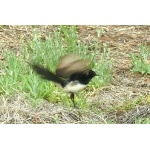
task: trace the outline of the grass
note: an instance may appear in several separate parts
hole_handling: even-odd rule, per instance
[[[39,76],[34,73],[29,64],[35,62],[39,63],[45,67],[53,71],[56,69],[57,63],[59,58],[64,55],[70,53],[77,53],[84,58],[92,60],[95,64],[93,69],[100,75],[100,78],[96,77],[92,81],[89,86],[89,92],[102,87],[106,85],[110,82],[112,73],[111,72],[112,66],[112,62],[109,58],[109,53],[106,45],[103,46],[103,54],[99,60],[96,59],[99,54],[99,51],[88,51],[88,46],[84,44],[78,42],[78,37],[76,29],[76,26],[61,26],[59,31],[55,32],[54,35],[50,35],[48,38],[47,36],[43,42],[39,34],[35,32],[33,40],[28,43],[22,43],[22,57],[17,57],[12,51],[5,50],[4,55],[7,63],[3,62],[2,61],[1,66],[4,71],[4,75],[0,76],[0,93],[6,96],[8,96],[12,94],[21,92],[30,100],[32,105],[35,106],[41,102],[42,100],[46,100],[53,103],[60,103],[68,107],[72,107],[72,103],[70,102],[69,95],[61,92],[53,83],[43,80]],[[87,96],[86,91],[82,91],[77,95],[75,100],[79,108],[88,108],[86,101]],[[98,43],[95,43],[96,48],[98,49]]]
[[[99,115],[100,114],[108,117],[106,119],[107,124],[112,124],[116,123],[116,122],[115,118],[119,118],[119,116],[129,117],[129,118],[138,115],[135,113],[136,114],[131,114],[131,113],[135,108],[139,108],[140,109],[141,107],[145,107],[150,105],[150,96],[146,95],[148,96],[139,96],[136,98],[135,99],[127,98],[123,100],[116,102],[118,101],[114,101],[112,102],[110,98],[110,101],[102,101],[96,102],[91,105],[90,109],[95,114]],[[120,120],[116,121],[119,122],[123,122]],[[99,109],[100,106],[103,109]],[[138,111],[141,112],[143,111]]]
[[[116,106],[114,106],[110,109],[109,107],[109,112],[112,108],[113,112],[114,110],[117,111],[123,111],[127,112],[131,110],[136,107],[144,105],[149,105],[150,104],[150,100],[149,97],[144,96],[141,96],[137,97],[137,98],[133,100],[129,99],[125,99],[123,102]]]
[[[150,55],[150,49],[146,44],[142,44],[140,47],[140,53],[138,54],[137,55],[132,53],[130,54],[132,66],[133,66],[132,70],[133,72],[137,72],[143,74],[150,74],[150,60],[149,62]]]
[[[138,124],[150,124],[150,118],[144,117],[140,117],[136,118],[136,119],[135,123]]]

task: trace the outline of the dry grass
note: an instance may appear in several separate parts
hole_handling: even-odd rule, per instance
[[[67,109],[62,106],[52,104],[46,101],[41,104],[36,108],[32,108],[26,99],[20,93],[12,96],[8,98],[4,98],[3,95],[0,95],[0,122],[3,123],[108,123],[107,120],[115,120],[116,123],[135,123],[135,119],[139,116],[149,117],[149,106],[146,104],[141,106],[139,105],[132,109],[128,111],[120,110],[116,110],[105,113],[110,106],[117,106],[123,103],[123,101],[127,99],[132,102],[132,101],[140,96],[150,95],[150,76],[143,76],[139,74],[135,74],[131,72],[131,61],[129,56],[129,52],[136,53],[139,51],[139,47],[141,43],[146,42],[150,47],[150,39],[149,34],[150,30],[150,26],[78,26],[77,30],[79,35],[79,40],[89,45],[91,51],[95,49],[93,42],[97,40],[108,45],[111,50],[111,56],[114,61],[113,75],[113,79],[110,85],[99,90],[94,91],[94,93],[90,93],[87,101],[91,104],[91,108],[94,103],[100,103],[99,110],[104,114],[97,115],[89,111],[72,109],[71,110]],[[15,51],[18,56],[21,56],[20,50],[21,48],[21,41],[22,39],[27,42],[32,39],[33,27],[31,26],[3,26],[0,30],[0,61],[5,61],[3,55],[3,50],[7,49]],[[59,26],[33,26],[40,34],[43,40],[47,35],[52,34],[54,30],[58,30]],[[103,29],[102,36],[97,39],[96,29]],[[0,70],[1,75],[2,70]]]
[[[1,123],[14,124],[23,124],[23,123],[27,124],[54,123],[64,123],[62,124],[69,123],[94,123],[106,123],[106,122],[102,116],[94,114],[89,111],[83,110],[73,109],[75,108],[69,109],[63,107],[58,104],[52,104],[47,101],[43,101],[39,106],[33,108],[27,99],[25,99],[22,95],[18,94],[16,94],[7,99],[2,96],[0,98],[0,121]]]

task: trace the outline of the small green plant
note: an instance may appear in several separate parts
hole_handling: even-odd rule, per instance
[[[145,104],[145,106],[150,105],[150,96],[141,96],[137,97],[137,98],[133,100],[134,99],[130,99],[128,98],[124,100],[120,103],[111,105],[111,106],[106,109],[106,112],[110,112],[114,111],[118,112],[122,111],[124,112],[128,112],[135,108],[140,106],[144,106]]]
[[[150,118],[146,117],[138,117],[137,119],[136,117],[135,124],[150,124]]]
[[[24,68],[21,63],[20,61],[13,52],[5,51],[4,54],[5,60],[6,58],[7,63],[1,62],[1,66],[4,71],[4,72],[0,77],[0,93],[6,93],[4,94],[8,95],[12,94],[15,90],[16,93],[18,91],[17,86],[18,85],[20,85],[21,79],[21,77],[23,73],[23,68]]]
[[[107,46],[108,45],[103,44],[102,48],[102,52],[103,52],[98,60],[97,60],[96,56],[100,54],[95,54],[95,52],[91,53],[90,58],[92,58],[93,62],[94,62],[94,66],[93,68],[99,76],[95,77],[93,81],[90,85],[92,84],[92,86],[94,81],[94,87],[92,88],[100,88],[107,85],[108,84],[109,84],[112,78],[112,71],[113,63],[112,58],[111,60],[109,56],[110,52]]]
[[[77,41],[77,35],[76,26],[70,26],[64,25],[66,26],[60,26],[60,31],[66,46],[68,47],[66,48],[70,51],[74,51],[77,47],[78,42]]]
[[[149,62],[150,54],[150,49],[146,44],[142,44],[140,47],[140,53],[138,54],[137,55],[132,53],[130,54],[132,66],[133,66],[132,71],[134,72],[138,72],[142,74],[150,74],[150,60]]]
[[[111,59],[109,57],[109,51],[106,49],[108,49],[106,45],[103,45],[103,53],[101,57],[101,59],[99,63],[100,63],[99,66],[99,74],[101,78],[100,82],[101,86],[105,86],[106,85],[111,81],[112,77],[112,71],[113,63]]]
[[[129,111],[139,105],[142,104],[143,98],[144,97],[139,97],[134,100],[127,99],[124,101],[123,102],[121,105],[116,107],[116,110],[122,110]]]
[[[0,25],[0,29],[4,28],[4,25]]]

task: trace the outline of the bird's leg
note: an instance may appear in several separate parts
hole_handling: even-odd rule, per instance
[[[70,98],[72,102],[74,107],[76,107],[74,100],[74,93],[71,93]]]

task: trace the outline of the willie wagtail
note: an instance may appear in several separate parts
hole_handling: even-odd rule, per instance
[[[90,61],[88,60],[84,60],[77,55],[73,54],[68,54],[61,58],[59,62],[56,70],[55,73],[54,73],[47,69],[37,64],[33,64],[32,66],[35,71],[39,74],[40,74],[42,78],[56,83],[56,85],[60,87],[64,92],[66,92],[70,93],[70,97],[72,101],[74,106],[75,106],[74,99],[74,94],[79,91],[85,88],[93,77],[96,76],[96,73],[92,70],[91,69],[92,66]]]

